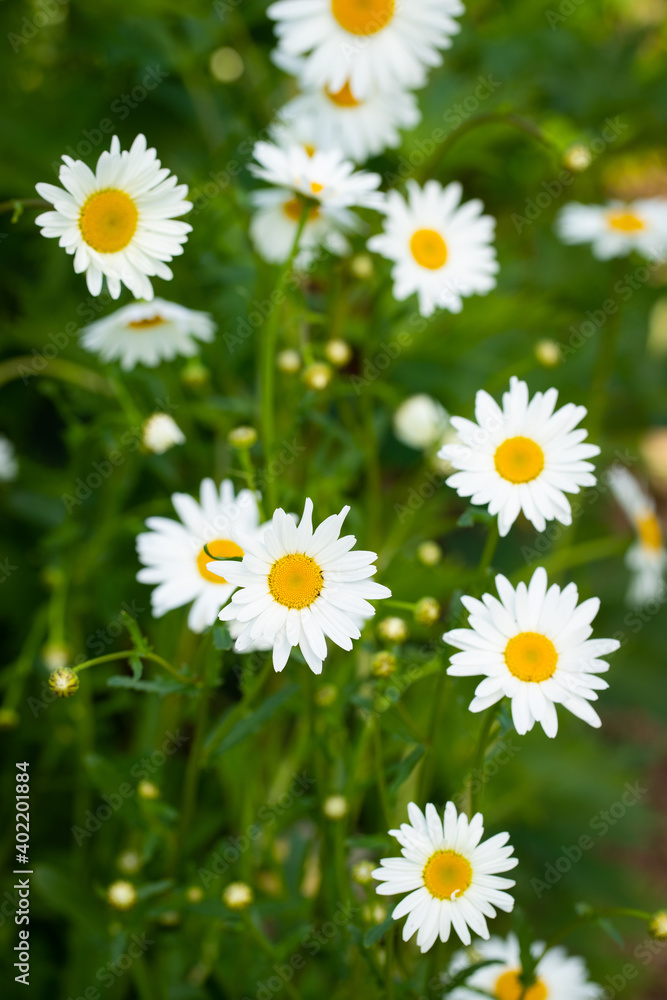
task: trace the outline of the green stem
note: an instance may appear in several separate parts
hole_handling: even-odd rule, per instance
[[[20,198],[18,199],[9,199],[0,203],[0,213],[13,212],[12,222],[17,221],[25,208],[53,208],[51,203],[39,198]]]
[[[603,559],[614,557],[624,552],[630,543],[630,539],[613,536],[599,539],[566,548],[541,561],[541,565],[546,569],[550,577],[565,569]],[[513,584],[531,575],[534,567],[528,566],[511,575],[510,580]]]
[[[418,801],[424,801],[429,792],[434,767],[436,743],[440,722],[440,718],[443,706],[447,675],[445,667],[441,665],[438,675],[433,701],[433,705],[427,741],[427,751],[424,758],[418,786]]]
[[[149,652],[141,652],[133,649],[107,654],[91,659],[72,668],[74,673],[78,673],[83,670],[102,663],[110,662],[121,659],[128,659],[133,656],[137,656],[142,659],[148,659],[160,665],[174,677],[184,683],[196,683],[196,679],[179,673],[175,668],[159,655]]]
[[[554,933],[547,941],[541,954],[535,963],[539,963],[547,952],[558,944],[576,929],[585,924],[602,918],[616,916],[626,917],[640,920],[647,923],[651,919],[652,914],[640,910],[629,908],[618,908],[612,907],[593,910],[569,922],[560,930]]]
[[[242,911],[241,916],[245,925],[260,947],[273,962],[279,962],[279,957],[275,949],[262,930],[257,927],[247,911]],[[300,1000],[300,995],[292,984],[288,979],[284,984],[287,994],[294,1000]]]
[[[260,694],[267,676],[271,671],[273,664],[270,654],[264,664],[255,684],[248,687],[241,699],[228,714],[223,725],[218,730],[214,738],[202,753],[202,767],[206,763],[219,744],[223,741],[246,709],[251,707]]]
[[[477,812],[481,801],[481,783],[477,782],[478,792],[472,791],[476,787],[475,778],[481,771],[489,742],[489,739],[499,706],[498,702],[487,710],[480,732],[473,763],[470,782],[470,819]]]
[[[393,607],[401,610],[405,610],[413,613],[417,603],[403,601],[392,598],[389,598],[383,601],[383,607]]]
[[[256,473],[249,449],[242,447],[239,451],[239,459],[247,478],[247,485],[250,490],[256,491]],[[256,500],[261,523],[266,520],[262,502],[261,496],[258,492]]]
[[[393,1000],[394,996],[394,935],[396,924],[393,924],[389,929],[386,935],[385,942],[385,983],[386,987],[385,994],[386,1000]]]
[[[388,830],[392,825],[391,817],[384,772],[381,734],[379,720],[373,721],[373,748],[374,764],[379,797],[386,826]]]
[[[496,550],[499,539],[499,532],[497,519],[495,519],[490,526],[478,567],[478,575],[484,579],[489,569]]]
[[[276,288],[273,296],[275,300],[260,342],[260,352],[261,374],[260,378],[261,400],[261,411],[260,416],[265,463],[267,469],[266,484],[266,492],[270,513],[275,506],[275,476],[271,475],[268,469],[273,454],[275,435],[275,354],[278,328],[285,287],[292,270],[302,234],[306,224],[311,206],[309,202],[304,200],[302,211],[291,251],[280,272]]]
[[[31,355],[22,355],[8,360],[0,364],[0,387],[13,380],[20,378],[26,379],[37,376],[50,377],[71,382],[93,393],[111,397],[114,393],[113,388],[105,378],[81,365],[62,359],[43,359],[44,365],[39,371],[35,369],[36,356]]]

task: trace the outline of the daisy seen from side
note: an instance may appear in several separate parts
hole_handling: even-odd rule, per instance
[[[633,251],[648,259],[663,259],[667,251],[667,198],[654,197],[627,203],[613,200],[604,206],[584,204],[573,202],[563,207],[556,219],[556,231],[562,242],[569,244],[579,244],[590,243],[595,257],[602,260],[626,256]]]
[[[515,589],[503,575],[495,577],[498,598],[485,593],[480,600],[470,596],[461,597],[461,602],[469,613],[468,628],[453,629],[443,635],[443,641],[461,651],[451,656],[448,674],[455,676],[484,676],[469,707],[473,713],[484,711],[505,697],[510,698],[513,724],[521,736],[539,722],[547,736],[555,738],[558,728],[556,705],[560,705],[593,727],[600,727],[601,720],[591,704],[608,684],[600,675],[610,668],[602,657],[617,650],[620,644],[616,639],[592,639],[592,622],[601,606],[598,598],[591,598],[578,605],[579,595],[576,585],[570,582],[563,590],[555,583],[549,587],[545,568],[537,567],[527,587],[522,581]]]
[[[658,518],[655,502],[651,496],[645,492],[632,474],[624,466],[615,466],[608,472],[608,482],[614,496],[637,533],[637,540],[626,552],[626,564],[631,574],[631,581],[627,596],[628,603],[632,605],[642,605],[662,596],[664,592],[664,574],[667,567],[667,550],[665,546],[662,527]]]
[[[408,805],[409,823],[401,824],[400,829],[388,831],[399,841],[403,857],[382,859],[372,876],[382,883],[375,890],[380,895],[408,894],[395,908],[392,915],[395,921],[407,915],[402,934],[405,942],[417,932],[417,943],[423,953],[428,951],[439,937],[442,942],[448,941],[452,929],[466,946],[471,942],[470,930],[484,938],[490,937],[486,920],[495,917],[498,909],[508,913],[513,909],[514,899],[507,891],[516,883],[498,874],[514,868],[518,863],[508,842],[509,833],[500,833],[482,842],[484,829],[482,813],[477,813],[469,820],[465,813],[458,814],[454,802],[447,802],[443,820],[432,803],[427,804],[423,814],[414,802]]]

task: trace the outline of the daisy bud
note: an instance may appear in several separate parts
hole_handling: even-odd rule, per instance
[[[4,708],[0,708],[0,729],[9,729],[14,728],[19,724],[20,718],[17,712],[12,708]]]
[[[592,161],[592,154],[589,148],[582,144],[574,144],[565,151],[563,158],[563,162],[567,169],[576,172],[580,172],[588,168]]]
[[[648,928],[651,936],[658,940],[667,940],[667,910],[662,910],[655,913],[649,922]]]
[[[107,902],[116,909],[123,911],[129,910],[136,905],[137,899],[137,893],[133,884],[125,880],[118,880],[110,885],[107,890]]]
[[[210,373],[207,367],[198,359],[191,359],[184,367],[181,371],[180,376],[182,382],[191,388],[196,389],[204,387],[210,378]]]
[[[244,910],[252,904],[254,897],[251,887],[247,883],[241,882],[233,882],[226,886],[222,895],[222,900],[229,909],[236,910]]]
[[[543,339],[538,342],[535,347],[535,355],[540,364],[546,367],[556,367],[562,360],[562,354],[560,345],[555,341],[548,339]]]
[[[57,669],[61,669],[67,666],[71,659],[71,651],[66,645],[59,643],[46,643],[41,650],[41,657],[43,662],[48,669],[52,671]]]
[[[230,47],[221,47],[212,53],[209,60],[209,65],[211,73],[216,80],[225,83],[230,83],[235,81],[240,78],[244,71],[244,65],[243,60],[239,53],[234,49]]]
[[[386,918],[387,914],[386,908],[381,904],[377,903],[373,905],[367,905],[362,908],[362,916],[365,921],[370,924],[380,924]]]
[[[396,657],[391,653],[384,651],[380,651],[372,658],[371,669],[374,676],[380,678],[388,678],[396,671],[397,665]]]
[[[440,616],[441,612],[441,606],[433,597],[424,597],[417,602],[414,613],[415,620],[420,624],[428,626],[434,624]]]
[[[352,877],[358,884],[363,885],[370,884],[373,880],[373,872],[376,866],[374,863],[369,860],[362,860],[354,865],[351,871]]]
[[[175,910],[167,910],[160,914],[158,920],[161,925],[167,927],[175,927],[181,922],[180,914]]]
[[[443,552],[437,542],[428,540],[420,544],[417,550],[417,556],[420,562],[426,566],[435,566],[442,560]]]
[[[302,361],[301,356],[298,351],[292,349],[288,349],[280,352],[277,357],[277,365],[280,370],[289,374],[294,374],[300,370]]]
[[[186,897],[187,901],[193,904],[199,903],[203,898],[203,891],[200,887],[196,886],[190,886],[186,891]]]
[[[186,439],[183,433],[171,416],[165,413],[153,413],[145,422],[142,429],[142,440],[145,448],[155,454],[163,454],[172,447],[184,443]]]
[[[409,637],[408,627],[405,621],[401,618],[397,616],[392,616],[384,619],[380,622],[377,628],[378,635],[384,640],[388,642],[400,644],[404,643]]]
[[[78,676],[69,668],[62,668],[54,671],[49,678],[48,684],[51,689],[59,697],[69,697],[74,695],[78,689],[80,684]]]
[[[327,797],[323,805],[323,811],[325,816],[331,820],[340,820],[348,813],[348,803],[345,797],[337,794]]]
[[[253,427],[244,425],[234,428],[228,435],[228,441],[231,446],[240,450],[250,448],[257,442],[257,431]]]
[[[350,262],[350,270],[355,277],[361,280],[368,280],[374,275],[374,267],[372,257],[368,254],[363,253],[353,256]]]
[[[120,854],[117,860],[117,867],[125,874],[131,875],[136,873],[142,868],[142,860],[140,855],[137,851],[131,850],[127,850]]]
[[[656,481],[660,486],[667,487],[667,427],[657,427],[651,429],[644,434],[639,443],[639,450],[646,465],[649,476]]]
[[[160,794],[159,788],[152,782],[144,780],[139,783],[137,790],[140,797],[149,800],[153,800],[159,798]]]
[[[321,391],[327,388],[333,376],[333,372],[331,368],[327,363],[319,363],[310,364],[303,374],[303,379],[308,388],[317,391]]]
[[[394,413],[393,422],[394,433],[398,440],[407,446],[417,450],[425,450],[442,442],[443,436],[449,425],[449,417],[446,410],[435,400],[427,394],[418,394],[407,398]]]
[[[276,896],[280,895],[281,889],[281,882],[275,872],[268,870],[264,870],[257,873],[257,883],[263,892],[271,896]]]
[[[353,355],[352,349],[348,343],[341,339],[337,338],[328,341],[325,345],[325,353],[329,361],[337,367],[343,367],[348,364]]]
[[[315,700],[318,705],[322,707],[328,707],[334,703],[338,695],[338,689],[333,685],[329,684],[317,689],[315,696]]]

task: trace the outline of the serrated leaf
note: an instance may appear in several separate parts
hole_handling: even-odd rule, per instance
[[[254,733],[260,730],[265,723],[300,689],[300,685],[293,684],[279,691],[265,700],[259,708],[247,715],[234,725],[230,731],[216,748],[212,755],[213,760]]]
[[[394,921],[392,916],[388,916],[382,923],[368,930],[365,934],[363,940],[364,947],[368,948],[380,940],[384,935],[393,925]]]
[[[137,680],[141,679],[143,671],[143,663],[141,659],[138,655],[134,654],[128,658],[132,671],[132,676],[133,680]]]

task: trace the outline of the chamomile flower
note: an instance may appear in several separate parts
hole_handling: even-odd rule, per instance
[[[15,455],[15,450],[13,445],[9,439],[0,434],[0,482],[8,482],[14,480],[18,473],[18,464]]]
[[[400,129],[412,129],[419,123],[421,117],[415,96],[409,91],[396,88],[375,89],[363,98],[354,97],[347,80],[339,90],[333,91],[325,87],[310,87],[290,101],[282,110],[282,119],[306,124],[312,144],[318,149],[339,149],[344,156],[360,164],[387,149],[398,146],[401,141]]]
[[[483,203],[477,199],[461,204],[462,186],[454,181],[444,188],[435,180],[428,181],[422,189],[413,179],[407,182],[407,200],[396,191],[389,191],[382,210],[386,216],[383,233],[373,236],[368,242],[368,248],[395,262],[392,271],[395,298],[401,302],[414,293],[418,294],[420,314],[430,316],[438,307],[456,313],[461,312],[464,298],[474,294],[485,294],[495,287],[498,268],[493,240],[495,220],[483,214]]]
[[[574,202],[563,207],[556,220],[556,230],[563,243],[570,244],[590,243],[595,257],[601,260],[626,256],[634,250],[647,259],[663,258],[667,249],[667,199],[655,197],[627,203],[613,200],[604,206],[582,204]]]
[[[182,493],[172,494],[172,502],[181,521],[157,516],[147,518],[146,526],[150,530],[137,536],[137,551],[143,567],[136,576],[139,582],[156,585],[151,595],[152,613],[157,618],[171,610],[193,602],[188,617],[188,624],[191,630],[198,633],[214,623],[221,607],[233,593],[235,586],[219,573],[212,573],[209,567],[212,559],[241,557],[244,553],[233,537],[239,528],[252,539],[260,533],[256,493],[246,489],[235,495],[231,480],[224,480],[218,491],[213,480],[206,478],[201,483],[199,504],[192,496]]]
[[[635,605],[643,605],[661,595],[664,589],[663,577],[667,564],[667,555],[661,526],[656,514],[655,502],[642,488],[629,471],[620,465],[611,469],[607,478],[613,494],[637,533],[637,542],[631,546],[626,555],[626,564],[633,575],[627,597],[628,603]]]
[[[449,1000],[479,1000],[480,992],[494,997],[498,1000],[517,1000],[522,996],[523,985],[519,977],[522,970],[519,942],[514,934],[509,934],[505,939],[493,937],[487,941],[477,941],[473,943],[474,957],[460,950],[453,956],[448,972],[453,976],[477,962],[488,962],[492,963],[473,972],[466,980],[466,984],[455,988],[449,996]],[[536,966],[534,983],[523,992],[524,1000],[597,1000],[602,997],[602,990],[598,985],[589,981],[586,965],[579,956],[570,956],[562,946],[551,948],[544,953],[544,941],[531,944],[531,954],[536,958],[543,954]]]
[[[402,933],[403,940],[408,941],[417,930],[417,943],[423,953],[429,950],[438,938],[444,943],[449,939],[452,928],[465,945],[470,944],[472,931],[487,940],[489,936],[486,919],[495,917],[497,908],[507,913],[513,909],[514,899],[506,890],[514,886],[515,882],[497,874],[514,868],[518,863],[509,844],[509,833],[498,834],[483,842],[483,816],[477,812],[469,821],[465,814],[458,815],[454,803],[448,801],[442,822],[434,804],[426,804],[425,815],[413,802],[408,805],[409,823],[402,823],[400,829],[388,831],[401,845],[403,857],[382,859],[381,866],[373,872],[373,877],[383,883],[375,889],[380,895],[408,894],[395,908],[392,915],[396,920],[408,914]]]
[[[598,447],[584,442],[588,432],[576,427],[586,414],[586,408],[569,403],[555,411],[558,393],[555,388],[536,393],[530,402],[526,383],[512,376],[509,391],[503,394],[502,409],[484,390],[477,392],[475,406],[476,423],[460,417],[451,417],[451,423],[458,433],[460,443],[445,444],[437,454],[458,470],[446,480],[463,497],[469,497],[474,505],[488,505],[489,514],[498,514],[499,535],[506,536],[521,510],[538,531],[544,531],[547,521],[556,520],[565,525],[572,522],[571,506],[564,493],[578,493],[581,487],[595,485],[594,466],[586,460],[600,453]]]
[[[556,705],[560,704],[574,715],[596,728],[602,723],[590,703],[598,698],[597,691],[609,686],[599,675],[610,667],[601,657],[618,649],[620,644],[616,639],[591,639],[591,624],[600,606],[599,598],[591,598],[578,605],[578,589],[572,582],[562,590],[556,583],[548,587],[546,570],[539,566],[528,585],[520,582],[515,590],[504,576],[497,575],[495,581],[499,598],[485,593],[481,600],[468,596],[461,597],[461,602],[469,613],[469,628],[458,628],[445,633],[442,640],[462,651],[452,655],[448,674],[456,676],[484,676],[469,707],[471,712],[482,712],[505,697],[510,698],[513,722],[517,732],[522,736],[539,721],[548,737],[555,737],[558,727]]]
[[[42,235],[59,239],[59,243],[74,259],[75,273],[85,272],[89,292],[99,296],[105,277],[111,298],[119,298],[122,283],[138,298],[152,299],[154,295],[150,277],[157,276],[169,280],[173,275],[166,262],[183,253],[182,247],[192,227],[187,223],[173,220],[193,207],[186,199],[187,185],[177,185],[177,178],[161,165],[153,148],[148,149],[145,136],[139,134],[128,151],[121,151],[118,137],[112,137],[110,152],[103,151],[98,160],[95,173],[81,161],[64,155],[59,175],[63,188],[45,183],[36,184],[36,188],[41,197],[52,204],[54,209],[38,216],[35,222],[42,227]]]
[[[209,314],[191,309],[156,297],[149,302],[136,302],[127,305],[85,327],[82,332],[82,346],[93,353],[97,353],[104,362],[119,361],[123,370],[131,370],[138,364],[154,367],[179,355],[188,357],[197,354],[199,341],[210,342],[214,336],[216,325]]]
[[[272,142],[260,141],[255,144],[253,154],[257,162],[250,165],[249,169],[256,176],[275,186],[290,190],[329,208],[348,208],[354,206],[379,207],[383,199],[377,190],[381,179],[378,174],[364,171],[355,171],[353,163],[344,159],[339,150],[315,150],[309,153],[302,144],[294,143],[284,148]]]
[[[393,416],[393,427],[395,436],[408,447],[418,450],[426,450],[441,442],[449,427],[449,415],[442,405],[427,394],[420,393],[409,397],[400,404]]]
[[[211,563],[208,568],[240,588],[219,614],[220,620],[241,623],[245,626],[236,640],[236,652],[243,652],[258,642],[273,647],[273,663],[276,671],[283,670],[293,647],[298,645],[310,669],[319,675],[327,652],[327,637],[346,651],[352,649],[352,640],[360,638],[359,621],[374,615],[374,607],[366,600],[391,597],[391,590],[369,579],[375,574],[375,553],[368,551],[350,551],[356,542],[355,536],[338,537],[350,507],[344,507],[340,514],[328,517],[314,531],[312,524],[313,503],[307,498],[299,525],[281,509],[275,511],[271,525],[260,539],[247,536],[240,531],[234,535],[246,553],[241,563],[229,562]]]
[[[250,224],[250,235],[257,251],[268,263],[283,263],[288,257],[294,244],[304,203],[291,191],[279,188],[255,191],[251,195],[251,199],[256,208]],[[343,256],[350,252],[350,246],[343,232],[357,230],[360,221],[356,215],[347,208],[333,208],[313,203],[309,208],[306,222],[300,238],[299,249],[295,262],[296,270],[306,270],[313,260],[318,246],[337,256]]]
[[[280,49],[289,56],[307,55],[303,72],[306,81],[314,86],[326,86],[337,93],[348,81],[355,97],[364,97],[375,88],[386,90],[397,85],[414,88],[424,85],[427,69],[441,64],[440,50],[451,47],[451,37],[461,29],[454,19],[465,11],[460,0],[349,0],[280,0],[268,8],[267,14],[277,22],[276,29]]]

